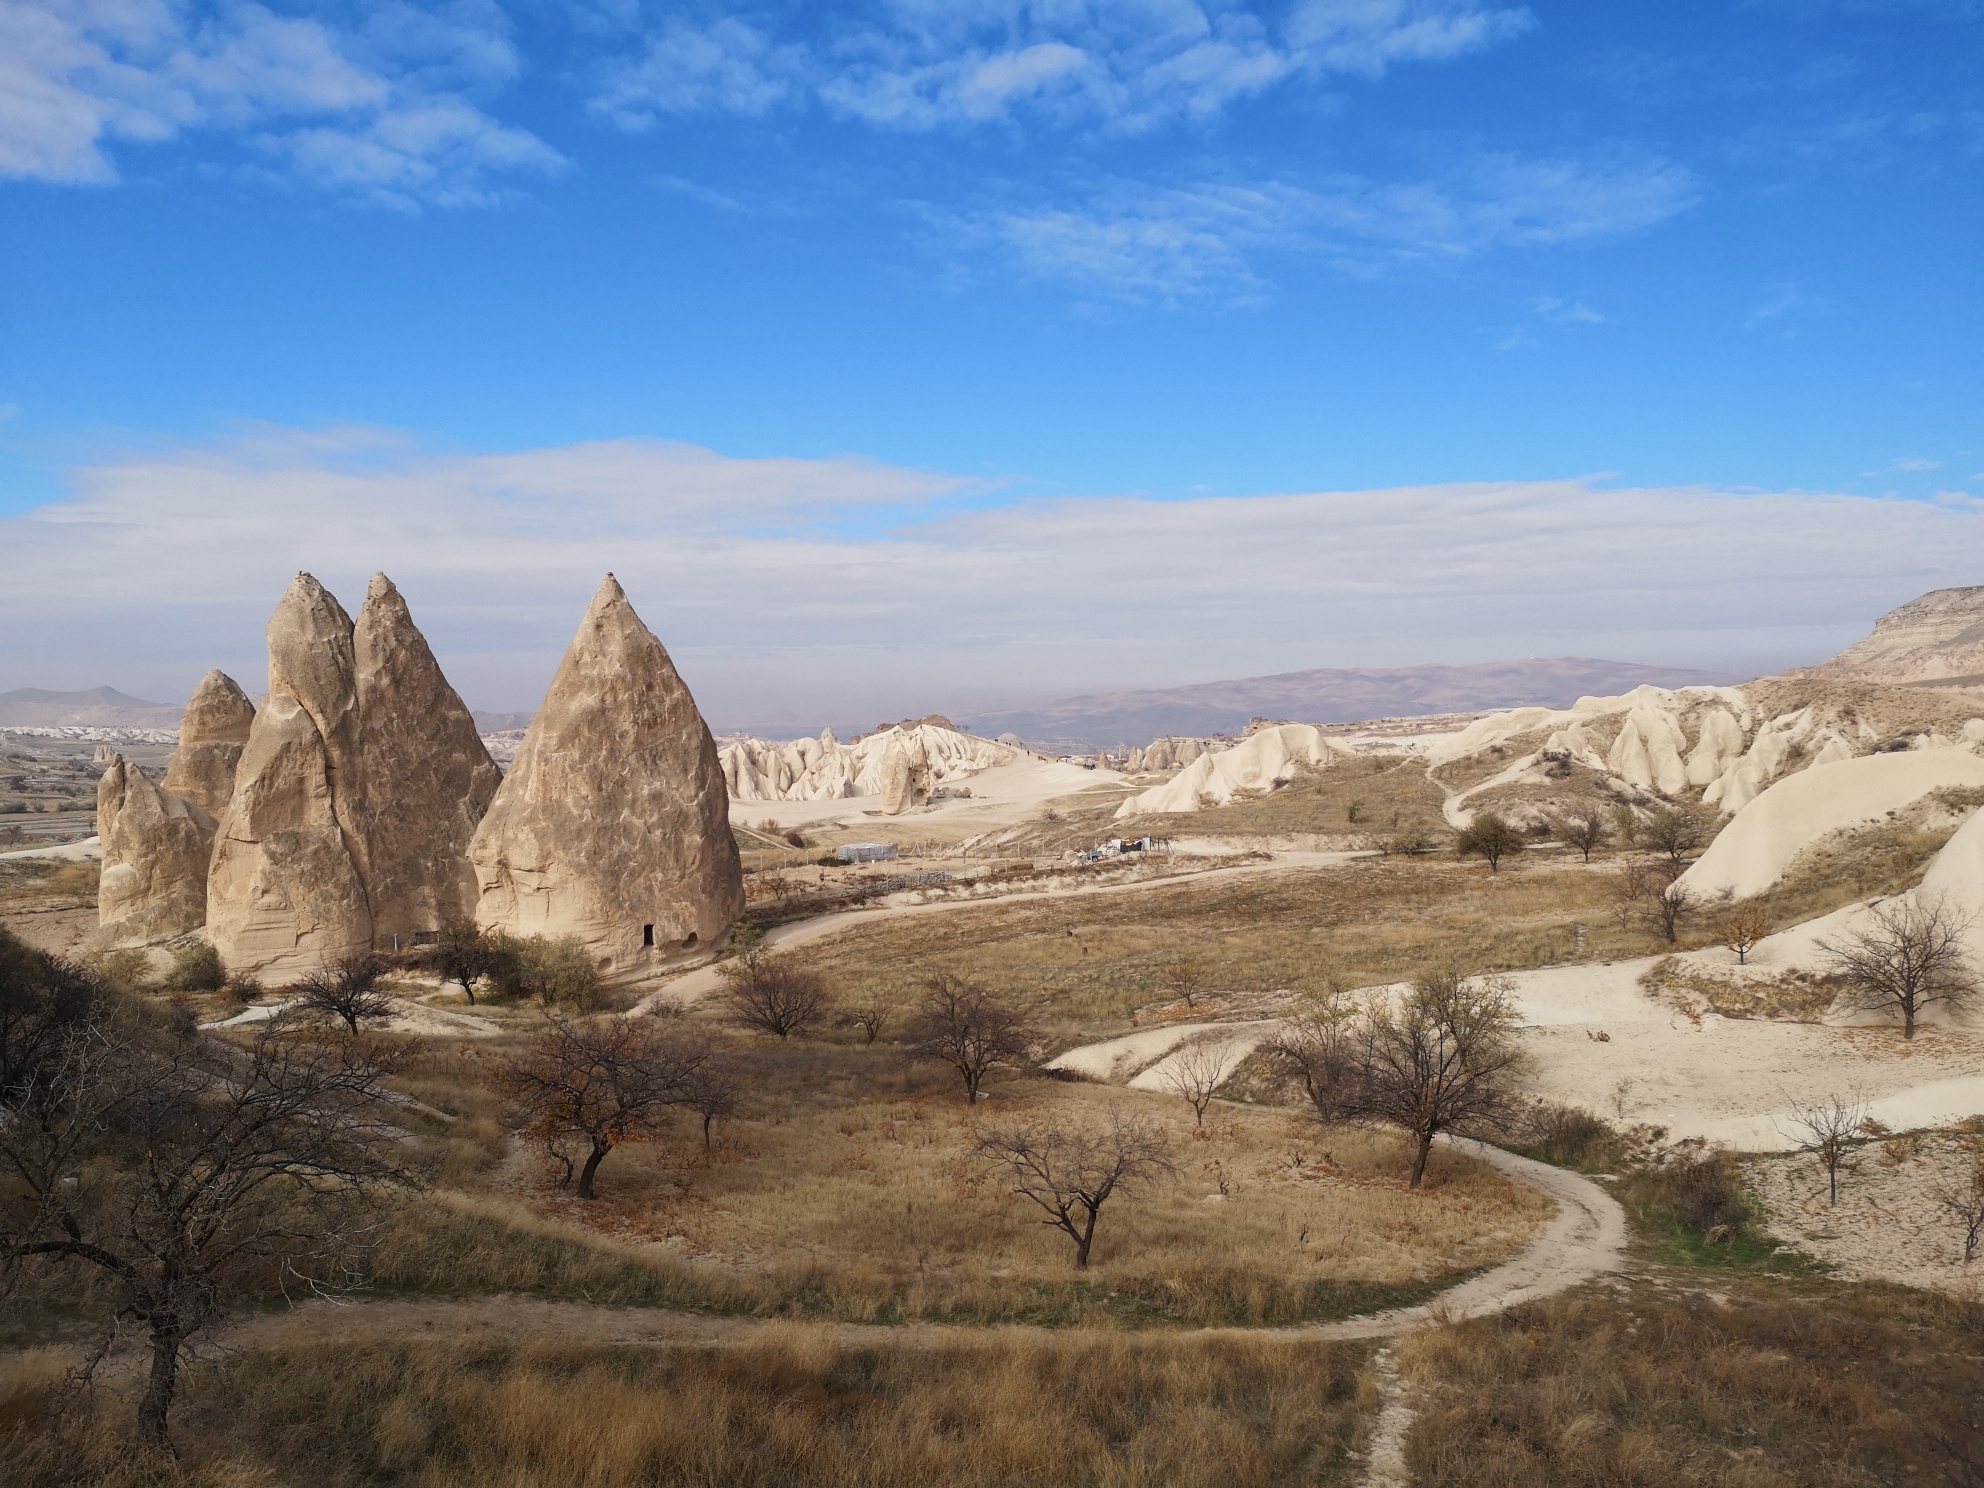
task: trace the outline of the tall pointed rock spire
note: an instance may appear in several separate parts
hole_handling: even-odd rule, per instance
[[[578,936],[608,982],[637,981],[680,953],[708,947],[726,933],[743,908],[741,867],[729,826],[725,779],[709,729],[661,643],[642,623],[611,573],[594,597],[517,755],[469,849],[481,885],[477,919],[482,925],[524,935]]]

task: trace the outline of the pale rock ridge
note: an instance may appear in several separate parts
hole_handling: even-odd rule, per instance
[[[1799,853],[1831,832],[1881,820],[1942,787],[1984,787],[1984,760],[1969,748],[1955,747],[1877,754],[1813,767],[1776,782],[1740,810],[1678,882],[1702,898],[1745,897],[1764,892],[1776,883]]]
[[[110,946],[147,944],[199,929],[206,916],[206,871],[217,823],[203,809],[163,790],[117,754],[99,780],[97,808],[102,857],[99,897],[100,943]]]
[[[1847,678],[1894,683],[1984,678],[1984,585],[1932,591],[1878,618],[1871,635],[1824,663],[1801,674],[1824,678]]]
[[[1306,768],[1324,768],[1340,757],[1349,757],[1353,752],[1332,742],[1314,725],[1290,724],[1264,728],[1230,748],[1200,755],[1172,779],[1123,801],[1114,815],[1119,819],[1146,814],[1194,812],[1207,802],[1217,805],[1227,804],[1240,792],[1267,791],[1288,783]]]
[[[168,762],[163,788],[217,819],[224,813],[233,792],[236,770],[251,729],[256,710],[238,684],[219,670],[210,670],[189,699],[180,726],[178,744]]]
[[[1231,741],[1220,739],[1171,736],[1165,736],[1154,740],[1149,746],[1132,749],[1126,764],[1127,773],[1135,773],[1180,768],[1208,753],[1226,745]]]
[[[444,675],[397,589],[383,573],[373,576],[354,631],[355,684],[367,791],[359,808],[366,850],[366,890],[375,941],[411,946],[416,935],[473,915],[478,896],[475,872],[467,856],[468,845],[494,797],[501,775],[477,733],[472,716]]]
[[[682,952],[710,948],[725,935],[744,907],[740,861],[728,824],[725,773],[704,720],[659,640],[640,621],[616,580],[609,574],[594,598],[517,755],[468,849],[479,881],[478,924],[518,935],[577,936],[610,984],[641,980]]]
[[[352,621],[334,597],[309,574],[298,574],[268,624],[269,698],[255,718],[237,768],[234,794],[220,824],[207,883],[209,936],[228,966],[276,976],[304,974],[330,959],[371,949],[373,932],[363,870],[362,768]]]
[[[884,794],[885,761],[891,748],[921,749],[931,791],[1023,757],[1024,749],[967,735],[932,723],[891,726],[846,745],[839,743],[828,729],[818,740],[806,738],[781,743],[746,737],[726,739],[719,751],[728,793],[739,801],[836,800]]]

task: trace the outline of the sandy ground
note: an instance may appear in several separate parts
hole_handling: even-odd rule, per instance
[[[1606,964],[1562,966],[1514,976],[1524,1047],[1534,1061],[1528,1084],[1542,1098],[1589,1109],[1612,1120],[1667,1126],[1671,1138],[1700,1137],[1748,1152],[1783,1152],[1797,1145],[1790,1117],[1796,1107],[1834,1093],[1864,1095],[1874,1116],[1898,1131],[1941,1126],[1984,1111],[1984,1039],[1951,1029],[1924,1028],[1911,1043],[1892,1027],[1848,1027],[1689,1015],[1647,996],[1636,984],[1654,958]],[[1209,1022],[1167,1024],[1066,1052],[1049,1066],[1153,1090],[1163,1088],[1165,1063],[1186,1039],[1216,1031],[1254,1047],[1272,1034],[1274,1024]]]
[[[34,859],[64,861],[92,861],[101,858],[100,838],[92,836],[77,842],[58,846],[15,850],[0,853],[0,860],[23,860]]]
[[[1749,1175],[1769,1229],[1781,1240],[1829,1265],[1841,1280],[1883,1280],[1984,1298],[1984,1249],[1967,1267],[1962,1260],[1963,1227],[1936,1199],[1939,1186],[1963,1182],[1980,1158],[1974,1139],[1941,1134],[1872,1145],[1860,1152],[1851,1172],[1842,1172],[1837,1205],[1829,1201],[1825,1174],[1811,1155],[1788,1156],[1750,1164]]]
[[[505,1030],[495,1021],[469,1013],[434,1008],[409,998],[395,997],[392,1017],[373,1027],[390,1032],[449,1038],[493,1036]],[[297,998],[280,1002],[254,1005],[229,1018],[199,1025],[204,1029],[240,1028],[268,1021],[295,1004]]]

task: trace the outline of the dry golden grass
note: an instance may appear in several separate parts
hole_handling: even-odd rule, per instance
[[[1405,1340],[1397,1351],[1401,1368],[1417,1388],[1420,1414],[1406,1442],[1414,1483],[1472,1488],[1869,1488],[1884,1484],[1972,1485],[1984,1479],[1984,1425],[1976,1405],[1984,1393],[1984,1308],[1901,1289],[1836,1287],[1718,1275],[1715,1294],[1643,1281],[1627,1291],[1586,1292]]]
[[[845,991],[878,985],[909,994],[933,971],[948,970],[977,978],[1047,1017],[1087,1026],[1125,1019],[1139,1006],[1164,1000],[1158,972],[1186,952],[1207,964],[1216,992],[1308,987],[1331,971],[1360,985],[1394,981],[1457,962],[1481,969],[1515,970],[1573,960],[1582,924],[1586,959],[1613,960],[1665,948],[1642,927],[1620,928],[1612,912],[1613,867],[1557,852],[1518,859],[1495,874],[1477,861],[1459,862],[1448,855],[1356,861],[1342,865],[1167,884],[1135,892],[963,909],[940,916],[885,919],[852,928],[807,948],[806,957]]]
[[[823,1329],[770,1327],[742,1345],[620,1349],[590,1344],[460,1340],[293,1347],[229,1357],[192,1373],[177,1419],[180,1461],[146,1461],[133,1450],[125,1388],[105,1389],[57,1429],[0,1445],[0,1475],[19,1488],[246,1485],[504,1485],[508,1488],[691,1488],[915,1488],[1032,1483],[1127,1488],[1231,1488],[1350,1483],[1368,1406],[1354,1378],[1363,1347],[1272,1342],[991,1334],[974,1341],[911,1347],[848,1347]],[[40,1361],[18,1364],[0,1382],[0,1413],[19,1418],[48,1397],[48,1368]]]
[[[1322,1127],[1287,1111],[1216,1103],[1201,1134],[1182,1100],[1161,1102],[1147,1093],[1054,1081],[1004,1081],[974,1111],[953,1081],[885,1073],[886,1052],[840,1050],[842,1080],[794,1090],[760,1067],[756,1117],[727,1124],[713,1161],[686,1140],[619,1149],[601,1169],[601,1199],[586,1204],[548,1186],[548,1166],[534,1157],[512,1167],[510,1193],[551,1216],[632,1242],[665,1241],[670,1254],[716,1265],[754,1310],[887,1322],[912,1319],[1073,1323],[1278,1323],[1341,1316],[1424,1296],[1447,1278],[1506,1259],[1550,1211],[1546,1200],[1486,1167],[1443,1153],[1427,1190],[1407,1191],[1408,1153],[1391,1135]],[[1111,1110],[1160,1116],[1182,1178],[1113,1199],[1102,1213],[1091,1270],[1074,1273],[1071,1243],[1025,1200],[1011,1194],[970,1150],[984,1126],[1035,1119],[1104,1126]],[[858,1055],[872,1055],[879,1077],[866,1082],[846,1078]],[[794,1050],[789,1082],[806,1058]]]
[[[1344,838],[1343,847],[1358,847],[1390,833],[1397,823],[1417,822],[1436,834],[1446,834],[1441,814],[1444,791],[1427,778],[1422,760],[1392,756],[1370,756],[1345,760],[1318,771],[1308,771],[1281,788],[1257,798],[1194,813],[1138,817],[1135,831],[1166,837],[1277,836],[1291,834],[1319,834]],[[1350,820],[1352,803],[1358,805],[1357,821]]]

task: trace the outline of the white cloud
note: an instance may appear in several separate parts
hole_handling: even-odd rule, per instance
[[[857,460],[733,460],[686,446],[624,441],[492,455],[438,455],[375,432],[270,433],[215,448],[117,457],[75,473],[73,499],[0,523],[0,687],[114,684],[144,696],[180,696],[213,664],[250,683],[259,675],[261,626],[290,576],[306,567],[351,601],[378,567],[397,579],[456,681],[476,706],[533,706],[602,572],[615,571],[718,721],[818,713],[891,715],[1114,686],[1258,674],[1304,667],[1574,654],[1699,664],[1814,661],[1858,637],[1875,615],[1929,588],[1971,581],[1984,557],[1984,512],[1977,503],[1898,502],[1835,495],[1733,494],[1702,488],[1603,491],[1581,481],[1511,482],[1164,501],[1105,495],[984,507],[980,482]]]
[[[1478,0],[1305,0],[1291,12],[1282,37],[1249,7],[1193,0],[883,0],[856,18],[826,23],[820,39],[775,41],[765,32],[729,18],[699,29],[675,19],[647,40],[641,60],[612,69],[593,105],[631,130],[648,127],[655,113],[709,109],[759,115],[777,103],[816,98],[835,112],[883,127],[917,130],[1011,118],[1026,111],[1064,122],[1088,121],[1133,131],[1178,116],[1203,118],[1298,75],[1356,74],[1374,78],[1398,63],[1446,61],[1515,36],[1532,24],[1527,10],[1489,7]]]
[[[1603,324],[1606,318],[1583,301],[1569,301],[1553,296],[1541,296],[1532,301],[1532,307],[1539,316],[1555,321],[1589,324]]]
[[[525,131],[499,124],[461,90],[513,77],[519,67],[500,11],[468,0],[434,14],[394,0],[364,8],[355,28],[308,16],[282,16],[254,2],[201,6],[182,0],[0,0],[0,177],[99,185],[118,179],[114,148],[119,142],[159,143],[193,131],[236,131],[297,168],[306,180],[398,203],[486,201],[483,178],[488,171],[552,171],[563,166],[562,156]]]
[[[1893,463],[1893,469],[1904,472],[1923,472],[1941,469],[1943,462],[1926,456],[1898,457]]]
[[[999,245],[1023,274],[1129,302],[1260,302],[1266,287],[1251,258],[1262,250],[1293,250],[1322,255],[1347,272],[1370,275],[1403,264],[1455,262],[1501,248],[1558,245],[1638,231],[1692,206],[1699,188],[1685,167],[1660,159],[1601,154],[1586,160],[1530,159],[1499,154],[1480,156],[1435,181],[1385,185],[1346,175],[1314,189],[1273,182],[1158,188],[1123,183],[1078,208],[989,212],[958,226],[962,246]],[[1600,320],[1588,306],[1550,302],[1564,319]]]

